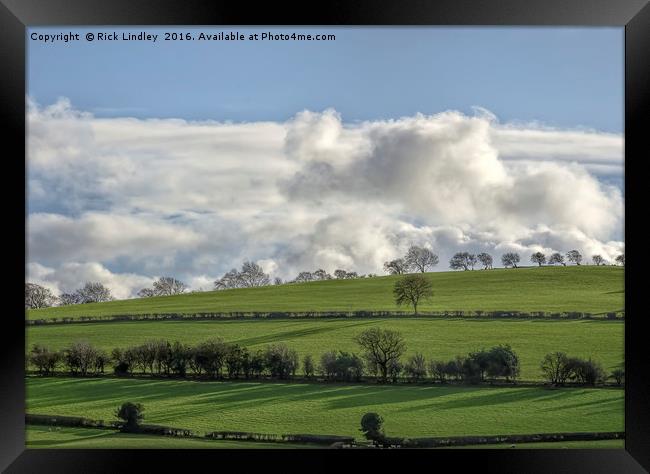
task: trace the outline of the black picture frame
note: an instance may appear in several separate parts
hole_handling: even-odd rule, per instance
[[[25,255],[8,245],[5,258],[10,257],[13,265],[7,288],[11,303],[4,313],[2,351],[0,468],[9,472],[108,472],[137,470],[149,472],[199,468],[198,462],[217,469],[227,460],[250,470],[252,462],[261,466],[318,470],[343,466],[354,461],[382,464],[394,459],[407,465],[435,469],[449,462],[456,469],[476,468],[482,471],[527,473],[548,472],[596,473],[647,472],[650,468],[650,400],[649,345],[642,330],[643,308],[640,298],[644,279],[633,277],[642,264],[637,259],[642,232],[634,229],[642,220],[633,218],[634,208],[640,197],[643,160],[647,158],[644,121],[649,115],[650,89],[650,6],[646,0],[384,0],[331,1],[327,3],[295,2],[251,4],[243,1],[229,3],[200,0],[173,1],[121,0],[0,0],[0,110],[5,132],[5,150],[10,145],[14,152],[4,156],[5,170],[11,162],[9,179],[5,181],[5,213],[10,215],[13,224],[6,228],[16,241],[25,238],[25,217],[16,198],[25,179],[25,163],[18,158],[25,155],[25,79],[26,27],[56,25],[427,25],[625,26],[625,237],[628,260],[625,273],[625,364],[626,378],[625,401],[625,450],[333,450],[296,452],[245,450],[25,450],[24,320],[19,316],[24,310],[18,297],[21,283],[16,275],[25,271]]]

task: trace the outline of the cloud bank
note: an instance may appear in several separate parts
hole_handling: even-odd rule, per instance
[[[623,137],[590,130],[558,130],[535,124],[501,124],[495,116],[480,107],[470,116],[454,111],[389,120],[346,123],[335,110],[299,112],[287,122],[232,123],[170,119],[97,118],[62,99],[44,108],[28,100],[28,278],[58,291],[72,291],[88,280],[105,282],[119,298],[130,297],[160,275],[174,275],[197,289],[211,289],[211,282],[245,259],[257,261],[274,276],[291,279],[303,270],[344,268],[362,273],[382,273],[383,261],[402,255],[410,244],[426,245],[441,255],[438,270],[446,270],[448,259],[455,251],[488,251],[496,257],[509,250],[519,251],[525,261],[533,251],[565,251],[575,247],[588,256],[598,252],[611,261],[623,248],[623,199],[621,189],[609,183],[623,177]]]

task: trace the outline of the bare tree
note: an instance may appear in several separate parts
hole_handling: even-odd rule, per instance
[[[270,278],[256,262],[245,261],[240,272],[240,277],[243,282],[245,287],[256,287],[265,286],[270,284]]]
[[[394,260],[388,261],[384,263],[384,269],[388,274],[396,275],[408,273],[409,268],[404,258],[399,258]]]
[[[604,265],[605,263],[605,262],[604,258],[600,255],[593,255],[592,258],[593,263],[597,266]]]
[[[216,290],[238,288],[269,286],[271,282],[269,275],[264,272],[261,266],[256,263],[248,261],[244,261],[240,272],[233,268],[220,279],[214,282]]]
[[[492,269],[493,260],[492,256],[484,252],[477,255],[477,257],[478,261],[482,264],[485,270],[490,269]]]
[[[56,303],[57,299],[53,293],[49,289],[37,284],[31,283],[25,283],[25,309],[32,309],[50,307]]]
[[[226,289],[239,288],[243,287],[243,283],[237,270],[234,268],[229,271],[221,278],[214,283],[215,289],[219,290]]]
[[[109,288],[98,282],[86,282],[84,287],[76,291],[78,295],[81,303],[93,303],[110,301],[114,299]]]
[[[283,282],[282,278],[278,277],[275,277],[274,281],[274,285],[282,285],[283,283]]]
[[[548,353],[541,362],[540,367],[546,379],[547,380],[557,386],[565,383],[571,374],[570,360],[565,353],[562,352]]]
[[[531,262],[536,263],[537,263],[539,267],[546,263],[546,255],[541,252],[536,252],[531,255]]]
[[[417,307],[420,300],[432,297],[433,295],[433,291],[431,283],[428,279],[421,275],[406,275],[395,282],[393,293],[394,295],[396,304],[401,305],[408,304],[413,306],[415,315],[417,315]]]
[[[160,277],[153,285],[153,291],[155,295],[160,296],[168,296],[173,295],[180,294],[186,291],[188,287],[185,283],[172,277]]]
[[[411,246],[409,249],[405,258],[406,263],[410,269],[415,269],[423,273],[428,269],[438,264],[439,260],[438,256],[428,249],[423,247]]]
[[[477,261],[477,256],[473,254],[466,252],[457,252],[450,260],[450,268],[456,270],[460,269],[467,270],[473,270],[474,266]]]
[[[513,252],[509,252],[502,255],[502,263],[505,268],[510,267],[517,268],[517,263],[519,263],[520,259],[520,258],[519,254]]]
[[[80,295],[76,292],[71,292],[73,293],[62,293],[59,297],[59,303],[61,306],[77,304],[81,304],[82,302]]]
[[[155,296],[155,293],[153,289],[151,288],[144,288],[140,290],[139,290],[137,294],[138,297],[142,298],[151,297]]]
[[[564,266],[566,266],[565,260],[563,255],[557,252],[551,255],[548,261],[548,263],[552,265],[556,264],[560,264]]]
[[[371,368],[375,368],[379,370],[381,381],[385,382],[387,379],[389,365],[398,361],[406,350],[406,345],[400,333],[396,331],[388,330],[384,330],[377,328],[371,328],[357,335],[354,340],[360,345],[365,352],[364,355]]]
[[[577,265],[580,265],[583,257],[582,256],[578,250],[572,250],[567,253],[566,258],[569,262],[574,263]]]
[[[625,254],[623,253],[619,255],[615,258],[615,261],[619,264],[623,266],[625,265]]]

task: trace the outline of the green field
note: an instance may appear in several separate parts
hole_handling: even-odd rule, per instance
[[[379,412],[385,419],[385,427],[387,435],[413,437],[607,431],[624,431],[624,391],[619,389],[567,389],[413,386],[386,386],[347,384],[311,384],[232,382],[203,382],[131,379],[85,379],[28,377],[27,382],[27,413],[79,416],[109,421],[114,419],[114,411],[123,401],[141,402],[145,408],[145,422],[191,429],[200,432],[220,430],[271,433],[306,433],[360,436],[359,421],[367,411]]]
[[[216,441],[192,438],[188,439],[156,436],[121,433],[107,430],[80,428],[56,427],[30,425],[26,426],[26,448],[101,449],[256,449],[269,449],[285,448],[289,449],[312,448],[318,448],[318,445],[310,445],[275,443],[232,441]],[[541,443],[524,443],[513,446],[520,449],[601,449],[605,448],[614,449],[624,449],[624,440],[600,440],[598,441],[584,441]],[[461,446],[450,449],[465,449],[469,448],[486,449],[504,449],[513,448],[511,444]]]
[[[504,343],[510,344],[519,356],[522,380],[541,380],[539,364],[545,354],[555,351],[564,351],[571,355],[599,360],[605,370],[610,371],[622,365],[624,358],[624,325],[621,321],[589,320],[567,320],[563,321],[521,320],[426,319],[408,318],[367,319],[357,318],[349,320],[271,320],[124,322],[100,323],[79,323],[67,325],[35,326],[26,328],[28,348],[37,343],[59,349],[74,341],[85,340],[109,351],[113,348],[139,344],[148,339],[164,338],[171,341],[178,340],[187,343],[196,343],[212,337],[221,337],[230,342],[242,344],[252,349],[273,343],[284,343],[298,351],[301,356],[308,353],[317,358],[329,349],[359,352],[359,348],[353,340],[354,335],[370,327],[395,329],[401,332],[407,344],[407,354],[421,352],[428,358],[447,360],[474,350]]]
[[[425,274],[433,283],[434,295],[431,300],[420,305],[420,311],[494,311],[505,310],[512,311],[579,312],[602,313],[610,311],[622,311],[624,307],[624,268],[609,266],[578,266],[505,269],[496,269],[488,271],[440,272]],[[126,300],[103,303],[56,307],[27,311],[27,319],[37,319],[124,314],[221,312],[255,312],[350,311],[360,310],[385,311],[406,310],[395,306],[391,290],[398,276],[387,276],[352,280],[335,280],[244,289],[204,292],[174,296]]]
[[[100,429],[79,428],[26,425],[26,448],[99,449],[233,449],[258,449],[317,448],[317,445],[288,444],[279,443],[249,442],[225,440],[211,440],[191,438],[182,438],[122,433],[110,430]]]

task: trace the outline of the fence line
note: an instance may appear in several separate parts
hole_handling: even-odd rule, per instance
[[[500,311],[448,311],[422,312],[416,315],[410,312],[400,311],[351,311],[309,312],[230,312],[208,313],[163,313],[100,315],[39,319],[25,319],[26,326],[104,322],[186,320],[190,321],[213,320],[279,319],[335,319],[358,318],[386,318],[397,317],[430,318],[507,319],[538,319],[561,320],[593,319],[624,320],[626,314],[622,311],[602,313],[574,312],[544,312]]]
[[[379,443],[387,446],[414,448],[423,448],[490,444],[577,441],[589,441],[619,439],[625,439],[625,432],[571,432],[567,433],[551,433],[504,435],[470,436],[439,437],[431,438],[414,438],[386,437]],[[188,429],[156,425],[149,425],[143,424],[138,427],[138,431],[144,434],[188,438],[200,438],[214,440],[232,440],[258,442],[297,443],[309,443],[327,445],[337,444],[341,447],[345,446],[354,447],[356,443],[355,438],[351,436],[316,434],[284,434],[226,431],[214,431],[200,435]],[[121,424],[115,421],[107,422],[80,417],[36,414],[25,414],[25,424],[38,425],[89,428],[118,430]]]

